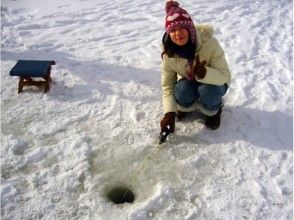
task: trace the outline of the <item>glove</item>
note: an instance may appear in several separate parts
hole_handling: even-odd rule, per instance
[[[175,126],[175,121],[176,113],[174,112],[169,112],[167,113],[166,113],[160,123],[161,128],[161,132],[166,131],[168,125],[170,128],[170,132],[174,132]]]
[[[196,62],[196,63],[193,68],[192,70],[192,74],[195,75],[196,79],[203,79],[205,76],[207,71],[205,67],[206,62],[205,60],[201,62],[200,63],[199,56],[198,54],[195,58]]]

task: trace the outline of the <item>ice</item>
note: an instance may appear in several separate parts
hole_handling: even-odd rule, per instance
[[[225,99],[220,129],[214,131],[207,130],[200,115],[192,112],[182,123],[177,121],[175,130],[152,156],[137,176],[138,170],[158,144],[160,129],[159,123],[163,115],[160,83],[161,41],[164,30],[165,1],[133,1],[71,0],[57,1],[19,0],[15,1],[2,1],[1,14],[1,218],[6,219],[163,219],[293,219],[293,30],[293,3],[289,1],[224,1],[180,1],[181,5],[189,12],[195,24],[208,23],[214,27],[216,37],[224,49],[232,74],[232,81]],[[18,59],[47,59],[56,61],[56,65],[52,66],[52,82],[50,91],[46,94],[35,88],[26,88],[22,94],[17,94],[18,79],[9,76],[9,72]],[[116,186],[130,186],[136,197],[133,203],[115,204],[106,198],[106,192]]]

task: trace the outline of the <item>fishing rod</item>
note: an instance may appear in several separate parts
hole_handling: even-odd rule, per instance
[[[153,150],[149,155],[141,166],[138,170],[137,174],[139,177],[140,172],[142,171],[144,167],[147,163],[152,157],[160,148],[160,146],[164,143],[165,143],[167,137],[171,132],[170,126],[168,124],[160,133],[159,142]]]
[[[137,174],[134,178],[139,176],[141,172],[146,165],[153,156],[154,155],[158,152],[163,144],[164,143],[165,143],[168,136],[171,132],[171,129],[169,125],[167,125],[160,133],[159,139],[159,143],[157,144],[153,150],[148,156],[139,168],[137,172],[135,173]],[[122,199],[124,199],[124,198],[130,189],[131,188],[131,184],[130,184],[123,196]]]

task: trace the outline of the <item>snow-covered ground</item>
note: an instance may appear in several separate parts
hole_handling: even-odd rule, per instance
[[[154,0],[66,0],[60,1],[20,0],[1,2],[1,205],[1,219],[164,219],[293,219],[293,213],[293,58],[293,6],[291,0],[188,0],[179,2],[193,16],[195,24],[208,23],[214,27],[216,36],[225,50],[233,80],[225,99],[221,128],[211,132],[205,128],[198,114],[194,113],[183,122],[177,122],[175,133],[148,162],[139,176],[134,175],[158,143],[159,123],[162,116],[160,77],[160,42],[164,32],[165,2]],[[18,79],[9,76],[9,72],[18,59],[47,59],[56,61],[52,74],[53,81],[50,91],[46,94],[33,88],[28,88],[21,94],[17,94]],[[107,199],[106,192],[116,186],[130,185],[136,196],[135,202],[116,205]]]

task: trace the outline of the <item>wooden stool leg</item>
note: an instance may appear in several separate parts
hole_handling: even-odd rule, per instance
[[[51,65],[48,69],[48,72],[44,78],[45,80],[45,88],[44,92],[47,93],[49,91],[50,87],[51,77],[50,78],[51,69]]]
[[[44,92],[47,93],[49,91],[50,87],[49,83],[50,83],[48,78],[46,79],[44,80],[46,80],[45,83],[45,88]]]
[[[23,84],[24,78],[22,77],[20,77],[19,81],[18,90],[18,94],[22,92],[23,90]]]

